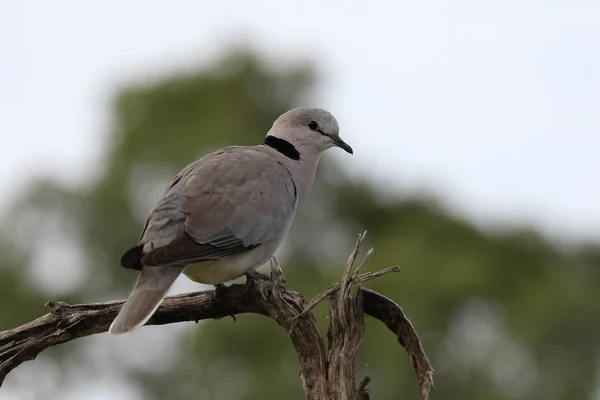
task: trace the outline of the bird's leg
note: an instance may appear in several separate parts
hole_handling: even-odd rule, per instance
[[[215,297],[219,298],[220,293],[224,292],[223,291],[226,287],[226,285],[222,283],[218,283],[214,285],[215,287]]]
[[[215,293],[215,299],[218,299],[219,297],[220,295],[221,297],[224,290],[225,290],[227,286],[225,284],[221,283],[218,283],[214,285],[215,287],[214,291]],[[232,318],[234,323],[236,322],[236,318],[234,314],[230,315]]]
[[[246,277],[245,288],[246,286],[246,291],[249,292],[257,281],[270,281],[270,280],[269,276],[265,275],[252,269],[245,272],[244,275]]]

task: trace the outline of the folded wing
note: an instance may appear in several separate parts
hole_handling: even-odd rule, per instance
[[[287,169],[270,155],[249,148],[231,147],[209,155],[186,168],[174,179],[147,220],[140,242],[143,247],[141,264],[145,266],[180,265],[222,258],[246,251],[277,238],[288,228],[297,206],[296,187]]]

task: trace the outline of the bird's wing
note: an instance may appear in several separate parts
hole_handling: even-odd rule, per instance
[[[288,170],[270,155],[245,147],[231,147],[211,154],[186,167],[173,181],[149,217],[140,244],[151,243],[151,249],[141,256],[141,265],[152,266],[174,264],[187,264],[226,257],[248,250],[277,238],[287,230],[297,207],[296,187]]]

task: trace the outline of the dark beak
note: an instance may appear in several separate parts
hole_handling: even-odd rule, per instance
[[[345,142],[338,136],[331,136],[331,138],[335,144],[337,146],[349,153],[353,155],[353,151],[352,147]]]

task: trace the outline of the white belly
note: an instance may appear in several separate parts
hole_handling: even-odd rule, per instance
[[[275,240],[243,253],[218,260],[197,263],[188,265],[183,272],[187,277],[196,282],[206,284],[213,284],[222,283],[234,280],[243,276],[245,272],[258,267],[268,261],[280,244],[282,240]]]

